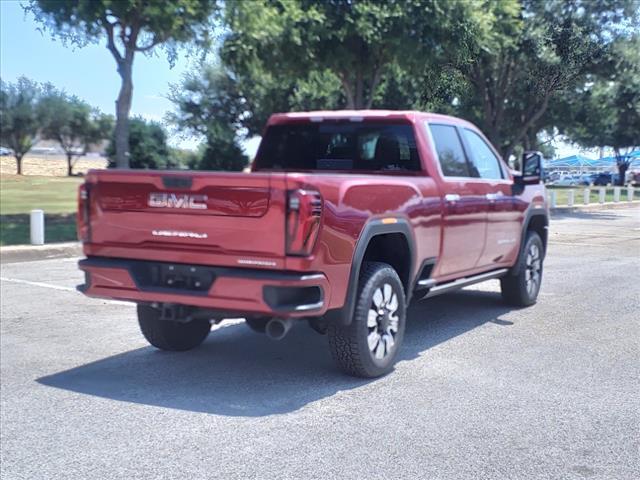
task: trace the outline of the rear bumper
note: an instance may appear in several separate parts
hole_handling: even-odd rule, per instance
[[[153,302],[179,304],[238,314],[260,314],[283,317],[321,316],[326,312],[330,293],[330,286],[324,274],[274,271],[267,270],[189,265],[175,263],[96,257],[90,257],[79,262],[79,268],[85,272],[85,284],[78,286],[78,290],[91,297],[106,298],[144,303]]]

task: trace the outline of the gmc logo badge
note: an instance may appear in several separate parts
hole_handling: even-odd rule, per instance
[[[149,194],[148,203],[148,207],[159,208],[194,209],[207,209],[207,195],[194,195],[186,194],[166,193],[154,192]]]

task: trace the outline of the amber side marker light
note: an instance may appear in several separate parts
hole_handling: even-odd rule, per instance
[[[383,224],[394,224],[398,222],[397,218],[383,218],[382,221]]]

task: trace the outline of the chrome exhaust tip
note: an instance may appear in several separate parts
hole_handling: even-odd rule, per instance
[[[265,332],[270,339],[275,340],[281,340],[287,335],[288,331],[292,328],[293,324],[293,320],[289,319],[273,318],[266,324]]]

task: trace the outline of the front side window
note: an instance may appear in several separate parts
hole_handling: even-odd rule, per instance
[[[463,134],[469,148],[469,153],[471,165],[472,176],[487,179],[500,179],[504,178],[502,169],[498,158],[480,135],[473,131],[465,128]]]
[[[455,127],[450,125],[430,124],[429,127],[435,146],[443,175],[453,177],[471,177],[469,168],[460,138]]]
[[[268,127],[255,161],[255,170],[328,170],[361,171],[417,171],[421,169],[412,125],[375,122],[365,122],[359,123],[340,121],[324,121],[316,124],[299,124],[275,125]]]

